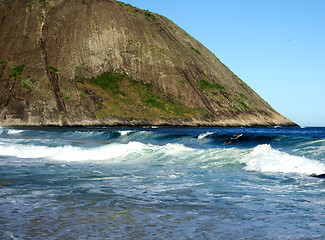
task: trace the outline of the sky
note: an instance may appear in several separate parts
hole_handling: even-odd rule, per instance
[[[277,111],[301,126],[325,126],[325,0],[193,0],[121,0],[136,7],[160,14],[168,18],[199,41],[212,52],[228,67],[273,107]]]

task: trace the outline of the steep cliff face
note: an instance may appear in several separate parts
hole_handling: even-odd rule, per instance
[[[0,1],[0,125],[172,125],[195,126],[203,125],[216,126],[293,125],[291,121],[278,113],[223,64],[205,47],[172,22],[162,16],[111,0],[27,0],[11,1]]]

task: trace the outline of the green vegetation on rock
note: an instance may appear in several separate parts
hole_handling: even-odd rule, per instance
[[[31,2],[27,4],[27,8],[31,9],[32,7],[35,3],[36,2],[31,1],[33,2]]]
[[[12,77],[16,77],[14,78],[21,79],[22,77],[22,72],[24,68],[23,66],[18,66],[14,65],[13,69],[10,75]]]
[[[63,98],[66,100],[70,99],[70,94],[71,90],[69,89],[63,89],[60,93],[60,94],[62,97]]]
[[[149,10],[145,10],[147,11],[144,11],[144,14],[146,17],[155,19],[155,17]]]
[[[199,86],[203,91],[207,93],[212,92],[223,90],[225,90],[225,88],[219,84],[217,83],[212,84],[209,82],[203,79],[199,81]]]
[[[24,79],[26,80],[22,80],[22,87],[26,89],[30,89],[34,87],[35,87],[41,83],[39,81],[33,82],[32,83],[31,79]]]
[[[247,104],[242,101],[239,100],[235,98],[234,100],[235,102],[242,110],[247,111],[249,110],[249,108]]]
[[[191,47],[192,50],[198,54],[201,55],[201,52],[197,49],[193,47]]]
[[[53,67],[49,67],[49,73],[55,74],[58,73],[58,69],[57,69]]]
[[[243,94],[239,93],[238,95],[242,98],[247,99],[245,100],[249,100],[247,96]]]
[[[119,1],[116,1],[122,8],[123,4],[125,6],[135,8],[130,4]]]
[[[83,98],[92,98],[92,96],[100,96],[97,102],[97,108],[94,113],[97,118],[103,118],[109,116],[152,119],[159,118],[177,118],[198,117],[206,115],[206,110],[202,109],[194,109],[186,107],[176,102],[171,101],[150,83],[139,83],[130,78],[124,73],[106,73],[98,77],[90,79],[84,78],[80,78],[76,79],[76,83],[80,91]],[[89,94],[85,94],[86,91]]]

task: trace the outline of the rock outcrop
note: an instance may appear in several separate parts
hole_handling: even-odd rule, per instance
[[[160,15],[136,8],[128,4],[111,0],[7,0],[0,3],[0,125],[46,126],[99,125],[159,125],[182,126],[267,126],[278,125],[287,126],[295,124],[277,112],[231,71],[212,53],[199,42],[171,21]]]

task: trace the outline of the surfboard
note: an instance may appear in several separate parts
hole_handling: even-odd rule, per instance
[[[198,139],[202,139],[214,133],[212,132],[207,132],[203,134],[202,132],[198,137]]]

